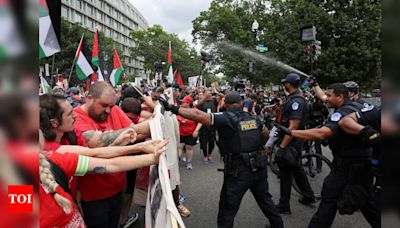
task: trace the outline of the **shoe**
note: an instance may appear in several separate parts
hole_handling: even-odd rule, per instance
[[[191,164],[190,162],[186,164],[186,169],[191,170],[193,169],[192,162]]]
[[[179,202],[182,203],[186,201],[186,197],[182,194],[179,194]]]
[[[208,158],[208,162],[211,163],[213,163],[213,161],[211,157],[209,156]]]
[[[315,203],[316,203],[316,202],[315,198],[308,198],[304,197],[300,199],[297,201],[304,205],[309,206],[310,206]]]
[[[203,158],[202,162],[204,165],[208,165],[209,163],[209,161],[208,160],[204,160]]]
[[[181,205],[177,206],[178,211],[182,217],[188,217],[192,214],[191,213],[183,204],[179,204]]]
[[[133,215],[128,217],[127,221],[119,227],[123,228],[127,228],[129,227],[139,219],[139,215],[140,214],[136,213]]]
[[[291,213],[291,212],[290,208],[284,207],[283,207],[279,204],[277,205],[276,206],[280,214],[285,214],[290,215]]]

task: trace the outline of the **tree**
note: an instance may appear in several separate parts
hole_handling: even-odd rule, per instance
[[[181,73],[183,80],[187,82],[187,77],[198,75],[200,71],[201,64],[200,57],[194,48],[190,48],[189,44],[185,41],[178,38],[179,37],[175,34],[166,33],[160,25],[155,25],[145,30],[136,30],[131,32],[131,36],[135,44],[135,45],[131,50],[132,57],[144,58],[144,69],[150,71],[153,76],[155,68],[154,65],[157,62],[167,62],[167,50],[170,42],[171,42],[172,56],[172,62],[174,70],[178,69]],[[163,75],[167,75],[167,70],[165,66],[163,70]]]
[[[258,21],[262,32],[259,36],[259,43],[265,44],[269,49],[267,56],[284,62],[304,72],[309,73],[310,65],[304,61],[303,49],[305,44],[300,39],[300,29],[305,26],[314,24],[317,28],[317,39],[322,41],[322,54],[314,65],[313,74],[317,76],[323,84],[334,82],[352,80],[359,82],[366,87],[377,87],[382,76],[381,69],[381,48],[380,44],[381,26],[381,10],[380,1],[355,1],[283,0],[240,0],[236,1],[224,0],[213,0],[208,10],[202,12],[193,22],[193,29],[192,34],[195,39],[212,48],[216,56],[212,64],[221,65],[220,69],[228,77],[232,78],[239,75],[260,83],[276,82],[288,72],[271,65],[256,62],[253,68],[255,73],[249,72],[249,63],[255,61],[247,55],[234,54],[232,50],[218,44],[223,41],[234,45],[238,45],[243,49],[254,49],[251,27],[254,19]]]
[[[85,43],[86,48],[91,52],[93,46],[94,33],[78,24],[69,22],[62,18],[61,23],[61,36],[60,41],[61,52],[55,55],[55,60],[54,64],[55,68],[59,68],[59,73],[67,77],[69,76],[72,64],[74,60],[77,48],[82,35],[84,35]],[[110,73],[113,66],[113,52],[115,48],[121,55],[121,50],[120,45],[114,42],[111,38],[105,37],[104,33],[99,31],[99,34],[102,46],[103,56],[107,54],[107,61],[104,61],[104,68]],[[84,81],[80,81],[76,76],[75,71],[72,73],[71,82],[69,82],[73,85],[80,83],[84,83]],[[52,63],[52,57],[45,59],[41,60],[41,65],[47,62],[51,65]],[[91,53],[86,54],[87,58],[91,59]]]

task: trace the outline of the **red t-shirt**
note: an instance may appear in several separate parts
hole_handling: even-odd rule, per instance
[[[124,171],[119,173],[112,173],[100,175],[86,175],[79,178],[78,189],[80,190],[82,199],[85,201],[90,201],[104,199],[114,195],[122,190],[126,183],[126,176]],[[77,114],[75,125],[75,130],[78,132],[84,132],[90,130],[98,130],[102,132],[112,130],[117,130],[129,127],[133,123],[120,108],[116,106],[113,107],[106,121],[101,123],[97,122],[90,117],[79,106],[74,109]]]
[[[192,136],[193,133],[197,125],[197,123],[191,120],[185,118],[179,115],[176,116],[176,117],[179,123],[180,136]]]
[[[77,209],[76,205],[71,195],[67,193],[62,190],[62,195],[70,201],[72,206],[72,210],[70,214],[66,214],[62,209],[56,202],[53,195],[50,193],[46,193],[41,184],[39,188],[40,210],[40,227],[85,227],[85,225],[82,217]],[[78,154],[69,153],[65,153],[49,152],[46,151],[47,158],[53,162],[63,170],[68,180],[72,178],[75,173],[77,167],[79,156]]]
[[[61,140],[61,144],[56,143],[58,142],[52,141],[47,141],[46,139],[43,147],[44,151],[52,151],[56,152],[62,144],[63,145],[70,145],[69,141],[64,137]],[[77,189],[79,177],[77,177],[71,176],[71,177],[69,180],[69,186],[73,197],[75,198],[76,196]],[[81,132],[76,132],[77,141],[77,145],[88,147],[86,141]]]

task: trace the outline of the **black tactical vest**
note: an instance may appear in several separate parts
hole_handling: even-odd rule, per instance
[[[262,148],[261,131],[261,126],[259,121],[256,116],[253,116],[248,113],[244,112],[239,113],[227,112],[223,112],[229,119],[234,129],[234,134],[230,137],[224,137],[223,132],[219,132],[220,136],[220,140],[222,144],[223,151],[220,151],[224,154],[230,153],[234,154],[247,153],[257,151]]]

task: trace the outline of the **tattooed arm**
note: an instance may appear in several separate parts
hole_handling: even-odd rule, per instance
[[[89,147],[93,148],[97,147],[101,147],[113,145],[125,145],[129,143],[129,139],[128,139],[123,143],[119,142],[118,144],[114,144],[116,143],[116,139],[124,132],[130,129],[133,129],[137,134],[146,135],[150,135],[149,122],[150,121],[145,121],[136,125],[133,124],[127,128],[125,128],[117,130],[100,132],[100,131],[91,130],[83,132],[83,135]]]
[[[202,124],[206,126],[210,126],[211,124],[211,115],[202,111],[196,109],[186,108],[179,108],[178,114],[183,117],[191,120]]]

